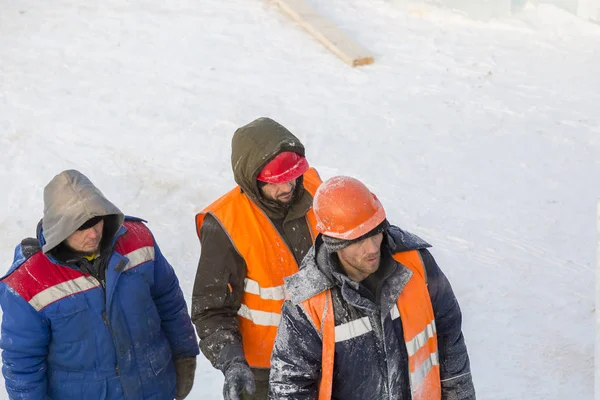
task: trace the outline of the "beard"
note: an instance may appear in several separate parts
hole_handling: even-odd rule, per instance
[[[291,196],[289,200],[285,201],[284,201],[277,199],[272,200],[279,206],[283,208],[289,208],[295,201],[297,197],[297,192],[295,188],[294,189],[291,193]],[[284,196],[279,196],[282,197],[286,197]]]

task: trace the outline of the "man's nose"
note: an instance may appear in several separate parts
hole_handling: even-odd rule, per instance
[[[101,230],[99,226],[98,226],[99,224],[90,229],[88,235],[90,238],[94,238],[98,237],[101,233]]]
[[[379,245],[377,240],[376,237],[369,237],[371,238],[367,238],[367,240],[365,244],[366,246],[365,250],[369,253],[375,253],[379,251]]]
[[[286,193],[291,191],[293,188],[293,181],[288,181],[290,182],[283,183],[282,186],[282,192]]]

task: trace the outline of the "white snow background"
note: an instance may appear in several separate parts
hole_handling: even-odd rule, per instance
[[[417,234],[433,244],[433,254],[451,282],[464,313],[464,327],[478,399],[591,399],[593,394],[595,205],[600,195],[600,28],[552,6],[530,6],[516,16],[484,22],[470,20],[445,10],[415,5],[402,6],[383,0],[326,0],[309,2],[375,55],[374,65],[352,69],[343,63],[283,14],[272,2],[261,0],[191,1],[129,0],[0,0],[0,263],[5,271],[11,264],[14,246],[24,237],[32,236],[43,211],[42,188],[56,173],[69,168],[79,169],[126,213],[147,219],[164,253],[178,273],[189,306],[199,252],[193,215],[234,185],[229,159],[231,137],[236,128],[260,116],[270,116],[285,125],[305,143],[308,160],[326,178],[343,173],[363,179],[383,202],[391,222]],[[191,399],[221,399],[222,376],[201,355]]]

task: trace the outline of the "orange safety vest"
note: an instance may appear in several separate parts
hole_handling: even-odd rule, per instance
[[[245,357],[250,366],[257,368],[270,368],[270,359],[281,315],[281,309],[285,298],[284,291],[284,279],[298,271],[299,267],[291,251],[268,217],[238,186],[220,198],[196,215],[196,224],[198,237],[206,214],[209,213],[217,219],[228,235],[235,248],[245,261],[247,270],[244,286],[244,290],[238,315]],[[321,181],[316,170],[310,168],[304,175],[303,183],[305,188],[313,197]],[[313,242],[316,236],[316,221],[312,208],[305,214]]]
[[[427,287],[424,266],[417,250],[405,252],[397,253],[392,257],[397,261],[411,270],[413,274],[397,299],[397,303],[391,311],[391,319],[401,318],[404,332],[404,338],[409,358],[409,373],[412,396],[412,400],[441,400],[441,387],[437,339],[434,314]],[[331,290],[327,290],[302,302],[301,305],[313,321],[315,327],[319,327],[323,342],[321,374],[318,400],[330,400],[332,393],[335,347],[335,324]]]

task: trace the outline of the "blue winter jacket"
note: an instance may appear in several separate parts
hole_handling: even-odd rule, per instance
[[[8,273],[0,282],[0,301],[3,311],[0,345],[2,349],[3,373],[10,399],[56,399],[63,400],[104,399],[108,400],[127,399],[149,399],[163,400],[175,398],[176,378],[173,360],[182,357],[194,357],[199,353],[196,338],[178,280],[173,269],[165,259],[148,228],[139,219],[127,218],[113,240],[106,271],[105,286],[96,279],[73,266],[64,265],[38,249],[45,243],[42,229],[38,234],[39,247],[32,251],[28,246],[18,245],[15,251],[14,261]]]

